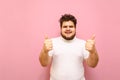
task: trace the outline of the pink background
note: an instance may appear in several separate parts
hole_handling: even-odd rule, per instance
[[[41,49],[43,44],[44,36],[46,33],[51,39],[51,37],[55,37],[59,35],[59,25],[58,21],[61,15],[65,13],[70,13],[74,15],[75,15],[78,20],[77,29],[77,37],[87,40],[94,32],[96,35],[96,46],[99,53],[100,60],[98,65],[97,67],[93,69],[94,68],[85,67],[86,75],[86,80],[120,80],[120,74],[119,76],[120,70],[119,71],[120,65],[120,28],[120,1],[118,0],[0,0],[0,80],[48,80],[49,76],[49,68],[47,67],[45,68],[40,66],[39,59],[38,60],[40,49]]]

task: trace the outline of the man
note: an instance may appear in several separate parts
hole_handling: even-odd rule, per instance
[[[88,65],[88,66],[92,67],[96,67],[96,66],[98,62],[98,56],[97,51],[95,45],[95,35],[92,35],[91,38],[86,41],[85,41],[81,39],[76,38],[76,27],[77,21],[75,17],[73,15],[69,14],[64,14],[60,19],[61,35],[60,37],[54,38],[51,39],[46,36],[45,35],[45,39],[43,47],[40,53],[40,55],[39,59],[42,66],[46,66],[50,64],[51,64],[50,75],[50,80],[85,80],[84,74],[84,70],[83,61],[85,61]]]

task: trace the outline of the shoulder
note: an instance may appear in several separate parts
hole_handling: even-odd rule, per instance
[[[82,43],[85,44],[87,42],[85,40],[78,38],[76,38],[76,42]]]
[[[86,41],[82,39],[76,38],[76,40],[75,44],[83,49],[84,49],[86,42]]]
[[[51,42],[56,43],[60,41],[60,37],[55,37],[50,39],[53,41]]]
[[[55,37],[50,39],[52,39],[52,41],[54,41],[60,40],[60,37]]]

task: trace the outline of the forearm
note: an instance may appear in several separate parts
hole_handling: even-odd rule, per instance
[[[96,66],[98,63],[99,59],[97,51],[96,50],[93,52],[91,52],[87,60],[87,64],[91,67],[96,67]]]
[[[49,64],[50,58],[47,51],[46,53],[43,48],[40,53],[39,60],[42,66],[47,66]]]

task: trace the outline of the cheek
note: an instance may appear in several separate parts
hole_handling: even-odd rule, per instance
[[[61,28],[61,33],[64,34],[64,30],[62,29]]]
[[[61,29],[61,32],[64,32],[65,30],[66,29]]]
[[[76,32],[76,30],[74,29],[71,30],[74,32]]]

